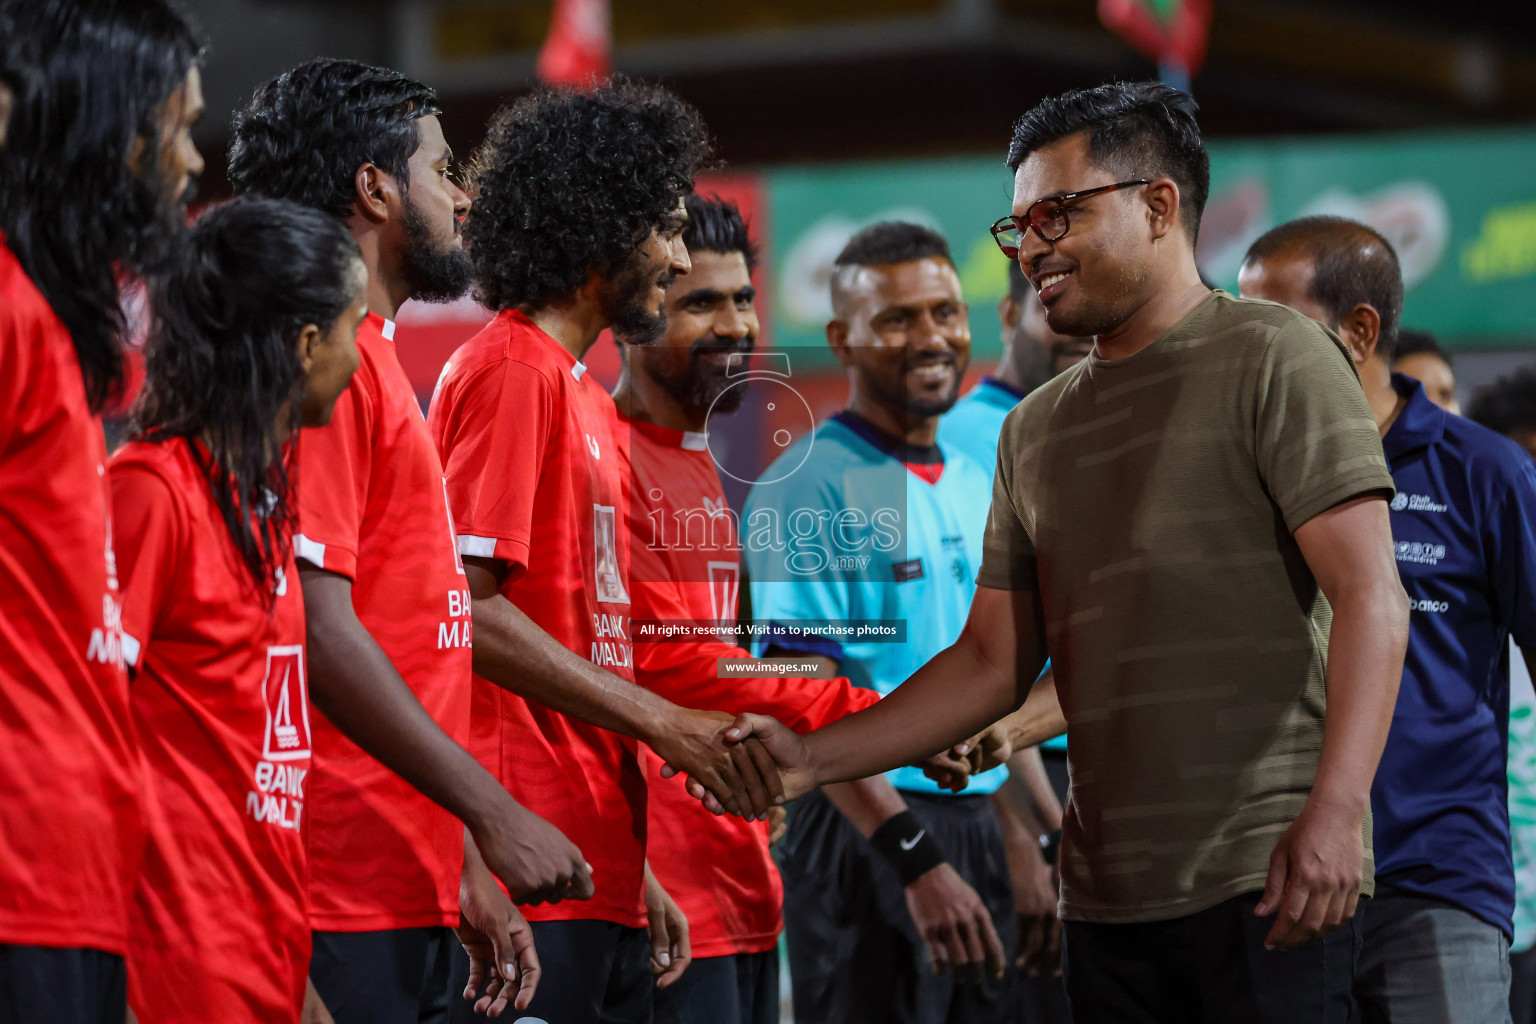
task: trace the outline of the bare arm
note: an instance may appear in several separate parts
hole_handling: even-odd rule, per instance
[[[592,893],[589,872],[579,851],[557,830],[518,804],[494,777],[448,735],[425,709],[357,617],[352,602],[352,582],[347,577],[301,563],[300,572],[306,609],[310,695],[316,706],[349,738],[467,826],[487,863],[518,897],[536,901],[561,899],[573,885],[575,895],[584,898]]]
[[[862,778],[918,761],[974,736],[1020,706],[1047,659],[1044,628],[1034,592],[994,590],[982,587],[976,591],[965,628],[956,643],[942,651],[877,704],[804,737],[806,764],[816,785]]]
[[[1272,856],[1268,881],[1257,911],[1261,915],[1278,914],[1266,944],[1291,949],[1335,928],[1356,912],[1363,865],[1362,825],[1369,808],[1370,789],[1389,730],[1402,671],[1408,631],[1408,607],[1394,561],[1387,504],[1377,497],[1349,501],[1313,518],[1295,532],[1297,543],[1333,613],[1326,678],[1327,709],[1316,781],[1302,811],[1279,842]]]
[[[1392,720],[1408,638],[1409,610],[1394,559],[1387,504],[1377,497],[1348,502],[1314,518],[1295,531],[1296,540],[1333,612],[1326,677],[1327,711],[1317,780],[1308,802],[1340,803],[1362,819],[1369,806],[1370,790]]]
[[[646,743],[668,764],[684,772],[705,786],[728,812],[763,818],[779,791],[776,773],[765,783],[745,749],[726,746],[720,736],[733,719],[728,714],[683,709],[652,692],[602,669],[561,645],[499,591],[507,563],[490,559],[465,557],[464,565],[472,602],[474,671],[484,679],[555,711]]]

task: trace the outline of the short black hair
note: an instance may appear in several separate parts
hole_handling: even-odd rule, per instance
[[[1209,158],[1195,116],[1197,105],[1189,94],[1159,82],[1118,82],[1068,92],[1042,101],[1015,122],[1007,159],[1007,167],[1015,173],[1031,152],[1079,133],[1087,133],[1088,156],[1095,164],[1124,179],[1168,177],[1179,186],[1183,223],[1192,246],[1197,239],[1201,217],[1209,194]]]
[[[356,197],[355,177],[358,169],[370,162],[408,187],[408,162],[421,144],[417,118],[440,113],[435,90],[398,72],[348,60],[326,58],[307,62],[258,87],[246,108],[234,114],[228,172],[235,192],[285,199],[323,210],[344,220],[351,215]]]
[[[1448,366],[1453,366],[1452,356],[1441,347],[1435,337],[1429,332],[1417,329],[1399,328],[1397,334],[1393,357],[1394,362],[1410,355],[1427,354],[1438,358]]]
[[[937,258],[953,263],[947,239],[931,229],[911,222],[885,221],[870,225],[853,235],[836,258],[834,266],[879,266]]]
[[[1341,217],[1320,215],[1296,219],[1273,228],[1252,243],[1244,259],[1244,264],[1286,253],[1310,257],[1314,272],[1310,290],[1311,296],[1329,315],[1335,328],[1358,303],[1367,303],[1377,311],[1381,321],[1377,351],[1386,362],[1392,362],[1404,297],[1404,286],[1398,257],[1390,243],[1378,232],[1364,224]]]
[[[1536,367],[1522,367],[1490,384],[1476,388],[1466,416],[1481,425],[1506,436],[1519,432],[1536,430]]]
[[[479,299],[493,309],[503,310],[526,304],[537,307],[570,297],[594,273],[610,273],[626,265],[639,245],[674,212],[680,200],[692,192],[695,176],[711,152],[707,133],[697,111],[665,88],[617,77],[589,94],[541,86],[497,111],[472,162],[474,204],[465,221],[464,237],[477,271]]]
[[[685,199],[688,221],[683,233],[683,242],[690,252],[712,252],[721,254],[740,253],[743,257],[749,272],[755,268],[757,261],[757,249],[750,236],[748,227],[735,202],[722,199],[718,195],[702,196],[694,193]]]
[[[0,226],[12,253],[70,333],[92,410],[100,411],[118,396],[125,371],[121,340],[125,328],[120,274],[152,271],[174,254],[184,235],[182,197],[167,197],[158,155],[166,142],[159,123],[166,103],[183,86],[203,55],[203,37],[178,3],[168,0],[0,0],[0,74],[14,93],[7,145],[0,157]],[[139,173],[129,170],[129,157],[140,143],[150,155]]]

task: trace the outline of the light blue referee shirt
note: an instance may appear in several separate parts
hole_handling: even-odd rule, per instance
[[[818,425],[813,435],[786,450],[764,474],[748,495],[742,531],[754,617],[784,626],[766,646],[834,657],[849,678],[886,696],[921,666],[957,639],[970,611],[991,489],[992,470],[941,442],[938,453],[912,451],[846,411]],[[914,767],[887,773],[894,786],[905,791],[947,794]],[[1007,768],[1001,767],[973,777],[966,793],[991,793],[1007,779]],[[904,642],[890,642],[869,634],[878,621],[904,624]],[[924,478],[939,469],[943,465],[936,483]]]
[[[941,418],[938,437],[942,445],[959,449],[974,461],[987,468],[990,476],[995,473],[998,443],[1004,419],[1023,397],[1025,393],[996,378],[987,375],[948,412]],[[1067,736],[1059,735],[1040,744],[1040,749],[1066,752]]]

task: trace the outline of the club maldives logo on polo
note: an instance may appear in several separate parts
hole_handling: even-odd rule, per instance
[[[256,763],[253,774],[254,787],[246,796],[246,810],[256,821],[280,828],[297,830],[300,825],[304,799],[304,785],[310,766],[312,742],[309,719],[303,645],[282,645],[268,647],[266,676],[263,682],[265,721],[261,760]]]

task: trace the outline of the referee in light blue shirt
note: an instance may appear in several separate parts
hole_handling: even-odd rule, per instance
[[[748,495],[742,529],[755,618],[776,624],[765,653],[821,657],[848,676],[885,694],[958,638],[969,611],[991,492],[991,470],[937,442],[938,417],[954,405],[969,358],[970,334],[959,280],[943,238],[917,225],[882,222],[855,235],[837,260],[832,279],[833,317],[827,340],[850,376],[849,405],[781,456]],[[1006,767],[978,775],[963,795],[942,790],[913,767],[878,778],[824,788],[795,803],[779,853],[785,886],[785,919],[796,1020],[867,1024],[1012,1024],[1013,904],[1003,834],[989,794],[1006,779]],[[900,643],[858,640],[833,627],[892,619],[906,632]]]
[[[1396,559],[1411,610],[1409,643],[1393,722],[1372,789],[1376,870],[1376,898],[1360,903],[1365,925],[1355,989],[1365,1019],[1445,1024],[1509,1024],[1509,952],[1514,896],[1506,775],[1510,690],[1509,639],[1528,652],[1536,651],[1536,470],[1527,454],[1508,439],[1433,405],[1418,382],[1388,369],[1404,292],[1397,257],[1385,239],[1368,227],[1335,217],[1311,217],[1278,226],[1252,244],[1239,278],[1243,296],[1282,302],[1332,328],[1351,351],[1379,428],[1397,492],[1390,505]]]

